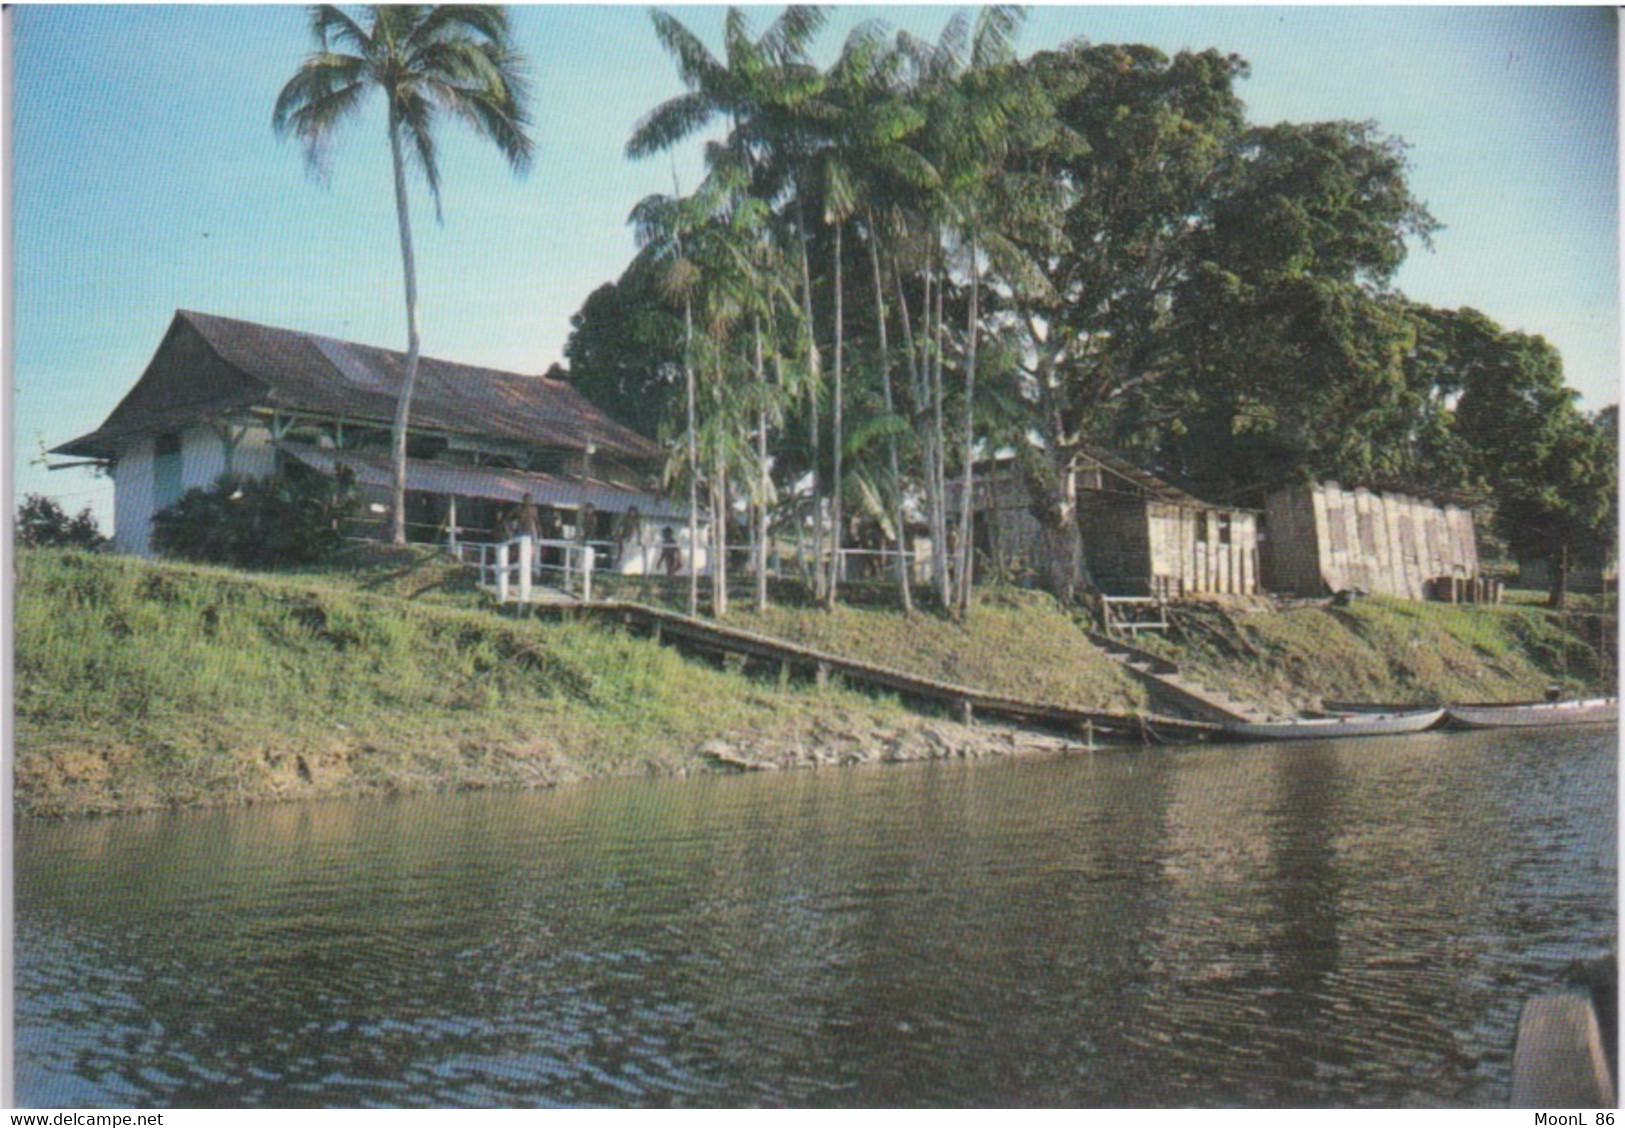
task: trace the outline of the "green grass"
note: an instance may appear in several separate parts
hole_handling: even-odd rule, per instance
[[[894,702],[830,688],[760,682],[726,673],[615,629],[586,624],[516,620],[458,603],[482,597],[426,578],[422,567],[343,569],[321,575],[249,575],[218,569],[61,552],[18,552],[15,639],[18,806],[36,812],[131,808],[320,792],[339,793],[505,785],[541,785],[598,775],[687,771],[704,765],[698,747],[714,737],[793,738],[837,717],[857,728],[910,721]]]
[[[1174,615],[1181,628],[1177,639],[1145,644],[1180,663],[1182,670],[1238,696],[1277,708],[1314,708],[1327,698],[1425,704],[1470,700],[1525,700],[1539,697],[1554,683],[1570,695],[1605,690],[1596,650],[1572,630],[1571,620],[1527,606],[1460,606],[1371,597],[1342,608],[1314,605],[1275,610],[1209,605],[1179,609]]]
[[[891,609],[838,606],[832,610],[772,606],[763,616],[747,611],[730,616],[729,623],[760,633],[925,676],[1018,698],[1107,711],[1131,711],[1145,707],[1144,689],[1091,643],[1052,598],[1044,593],[997,589],[980,595],[963,624],[928,612],[905,616]]]
[[[713,739],[810,745],[917,729],[926,722],[887,697],[728,672],[594,621],[519,619],[495,613],[468,573],[434,550],[355,549],[328,568],[266,575],[51,550],[18,552],[15,612],[16,804],[24,812],[55,813],[460,787],[541,786],[604,775],[685,772],[713,766],[701,747]],[[1315,707],[1325,698],[1415,702],[1529,699],[1556,683],[1572,694],[1602,689],[1598,651],[1577,632],[1597,629],[1596,615],[1557,615],[1532,606],[1460,607],[1370,598],[1340,609],[1308,604],[1280,611],[1263,600],[1184,606],[1169,638],[1141,638],[1202,681],[1278,710]],[[904,616],[880,592],[854,588],[854,604],[823,611],[786,583],[764,616],[737,609],[730,624],[813,647],[1011,696],[1101,710],[1143,709],[1144,691],[1087,641],[1074,618],[1044,594],[996,588],[980,593],[965,624],[926,611]],[[685,584],[616,581],[615,594],[681,608]]]

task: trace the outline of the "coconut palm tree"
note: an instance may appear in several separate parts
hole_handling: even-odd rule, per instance
[[[310,169],[325,176],[331,142],[341,124],[357,115],[374,89],[385,97],[405,286],[408,350],[392,430],[393,542],[405,545],[406,437],[420,354],[416,281],[405,170],[410,158],[424,177],[440,217],[440,177],[435,127],[438,116],[450,113],[494,144],[517,173],[527,170],[534,149],[528,133],[528,84],[520,56],[510,47],[507,14],[502,6],[368,6],[354,17],[336,6],[320,5],[310,8],[310,28],[317,45],[279,94],[272,117],[276,134],[302,141]]]

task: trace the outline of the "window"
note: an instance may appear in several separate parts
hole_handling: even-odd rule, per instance
[[[154,477],[153,492],[154,510],[161,510],[173,504],[181,495],[182,464],[181,439],[179,432],[169,432],[156,436],[154,447],[153,472]]]
[[[1218,524],[1218,537],[1220,545],[1228,545],[1232,543],[1232,516],[1227,513],[1220,513],[1217,518]]]

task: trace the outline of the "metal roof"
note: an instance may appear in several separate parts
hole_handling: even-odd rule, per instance
[[[527,492],[537,504],[572,509],[590,503],[601,512],[623,512],[635,506],[644,519],[687,521],[687,508],[656,494],[593,478],[580,479],[528,471],[469,466],[408,459],[408,490],[441,495],[491,499],[513,503],[522,502]],[[313,470],[332,476],[340,464],[353,471],[358,484],[388,490],[394,485],[387,456],[282,442],[277,447]]]
[[[93,457],[115,457],[120,439],[252,407],[390,425],[404,369],[405,355],[395,351],[201,313],[179,310],[143,376],[96,431],[56,447],[56,452]],[[422,356],[412,402],[411,424],[413,431],[467,434],[548,449],[586,451],[589,446],[609,457],[650,463],[663,457],[658,445],[607,417],[568,382],[495,370]]]

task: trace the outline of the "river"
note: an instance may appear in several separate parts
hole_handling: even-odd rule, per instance
[[[457,795],[18,825],[15,857],[16,1085],[24,1105],[999,1105],[1492,1106],[1506,1103],[1516,1015],[1527,995],[1551,989],[1569,961],[1613,950],[1616,933],[1616,730],[1591,728],[1536,734],[1429,734],[1400,740],[1187,749],[594,784],[547,793]]]

